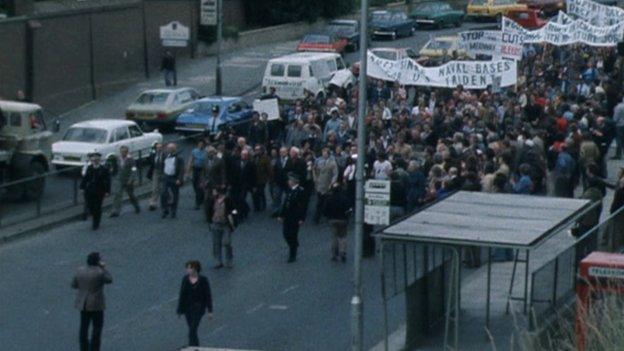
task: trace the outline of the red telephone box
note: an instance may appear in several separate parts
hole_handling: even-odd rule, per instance
[[[579,278],[577,282],[576,291],[577,298],[576,305],[576,313],[575,328],[577,340],[577,347],[579,351],[584,351],[585,347],[587,327],[584,321],[584,317],[592,303],[594,303],[596,297],[605,294],[613,294],[624,295],[624,255],[601,252],[592,252],[580,262],[579,271]]]

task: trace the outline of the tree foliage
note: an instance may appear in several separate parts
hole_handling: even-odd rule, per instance
[[[243,0],[245,15],[247,22],[250,26],[264,26],[275,25],[284,23],[302,21],[313,22],[321,17],[328,18],[332,18],[349,13],[353,10],[355,4],[355,0]]]

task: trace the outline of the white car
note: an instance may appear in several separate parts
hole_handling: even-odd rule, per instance
[[[162,142],[163,136],[157,131],[144,133],[134,121],[107,119],[83,121],[72,125],[66,132],[61,141],[55,142],[52,146],[52,164],[58,168],[71,166],[78,167],[84,166],[88,160],[88,154],[95,152],[101,153],[104,160],[109,157],[118,155],[120,146],[124,145],[128,147],[131,155],[136,159],[149,157],[151,149],[155,143]]]
[[[197,100],[202,97],[194,88],[166,88],[143,91],[133,103],[126,109],[126,119],[137,122],[146,131],[154,127],[165,129],[173,129],[177,118],[179,114],[187,109]]]

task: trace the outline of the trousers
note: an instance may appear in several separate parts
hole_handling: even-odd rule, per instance
[[[101,343],[101,336],[104,318],[103,311],[81,311],[80,329],[79,336],[80,351],[99,351]],[[90,324],[93,325],[91,337],[90,341],[88,337],[88,333]]]
[[[99,228],[102,212],[102,208],[103,196],[98,194],[85,193],[86,206],[89,212],[92,216],[92,225],[93,229]]]
[[[139,204],[137,199],[134,193],[134,185],[131,183],[123,184],[119,183],[116,188],[114,197],[113,202],[113,206],[112,213],[119,214],[122,204],[123,196],[124,191],[127,193],[131,203],[138,213],[139,208]]]
[[[296,258],[299,244],[298,237],[299,227],[300,227],[298,222],[285,218],[283,224],[283,236],[289,248],[289,252],[290,258]]]
[[[188,336],[189,340],[188,346],[199,346],[198,329],[202,318],[205,312],[195,309],[190,309],[185,315],[185,316],[189,330]]]
[[[177,179],[175,176],[171,176],[163,175],[163,185],[161,195],[161,206],[164,213],[171,213],[175,215],[177,210],[179,195],[179,187],[176,183]],[[172,198],[170,203],[170,194]]]
[[[212,223],[210,229],[212,234],[213,248],[213,256],[215,260],[218,264],[222,264],[222,255],[223,249],[225,249],[226,263],[231,264],[233,259],[232,234],[226,224],[222,223]]]

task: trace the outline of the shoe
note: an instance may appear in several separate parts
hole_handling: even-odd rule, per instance
[[[213,269],[220,269],[224,267],[225,266],[221,263],[215,265],[214,264]]]
[[[119,217],[119,213],[116,213],[114,212],[110,214],[109,217],[112,218]]]
[[[150,210],[148,211],[155,211],[157,207],[153,205],[150,205],[148,209]]]
[[[167,212],[163,212],[161,218],[163,218],[163,219],[167,217],[169,213]]]

